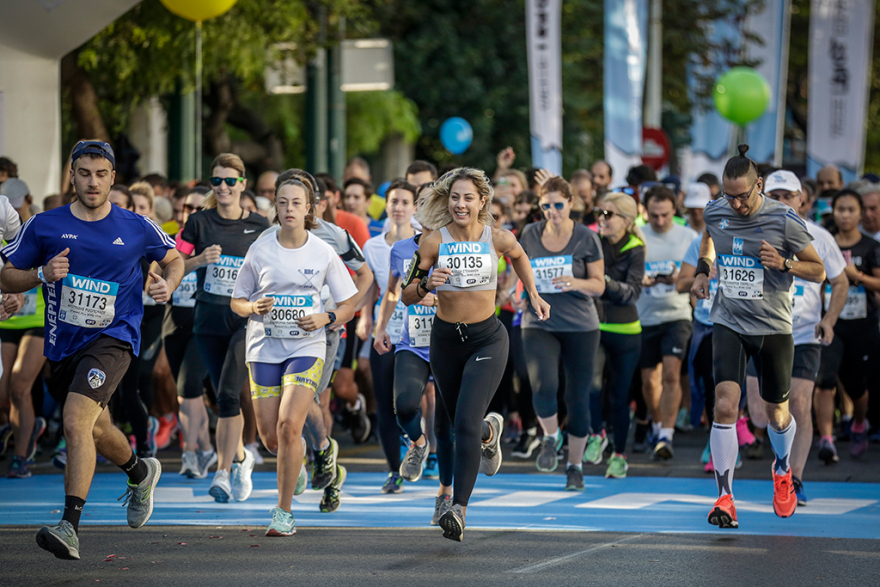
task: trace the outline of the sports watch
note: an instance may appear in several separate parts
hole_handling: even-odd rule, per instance
[[[784,273],[786,273],[790,271],[793,267],[793,260],[789,258],[788,258],[784,260],[784,267],[782,271]]]
[[[328,325],[331,325],[335,323],[337,318],[335,313],[331,311],[332,312],[327,312],[328,317],[329,321]]]

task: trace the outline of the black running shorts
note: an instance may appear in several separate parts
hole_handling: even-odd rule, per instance
[[[789,399],[794,358],[794,346],[791,334],[759,335],[742,335],[723,325],[716,323],[713,328],[713,371],[716,384],[727,381],[741,385],[745,380],[748,358],[754,358],[756,374],[759,380],[762,398],[769,403],[783,403]]]
[[[126,372],[133,357],[130,344],[109,336],[102,335],[89,345],[59,361],[49,361],[52,372],[52,384],[50,390],[53,397],[61,403],[68,393],[76,393],[94,400],[102,407],[106,406]]]
[[[690,339],[692,334],[692,323],[687,320],[678,320],[658,325],[643,326],[641,336],[642,343],[639,369],[648,369],[656,367],[667,356],[673,356],[683,361],[687,357]]]

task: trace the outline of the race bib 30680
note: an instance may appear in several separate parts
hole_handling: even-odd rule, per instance
[[[274,304],[270,312],[262,317],[265,335],[272,338],[305,338],[313,335],[320,331],[307,332],[301,328],[296,321],[307,316],[315,313],[315,306],[312,296],[273,296]]]

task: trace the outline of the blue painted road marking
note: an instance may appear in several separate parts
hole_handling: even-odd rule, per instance
[[[490,478],[480,476],[470,503],[467,522],[469,529],[698,533],[727,533],[846,538],[880,538],[880,487],[876,484],[813,482],[806,484],[810,502],[789,519],[780,519],[772,512],[772,481],[737,480],[734,487],[740,529],[721,531],[708,524],[705,518],[715,500],[715,483],[712,479],[631,477],[622,481],[586,476],[584,493],[562,491],[564,477],[557,475],[500,474]],[[343,489],[341,509],[331,515],[318,512],[321,492],[309,490],[294,499],[293,510],[298,527],[428,528],[433,509],[437,483],[425,480],[407,485],[400,495],[382,495],[379,490],[387,475],[379,473],[350,473]],[[270,509],[276,505],[277,493],[275,473],[259,472],[253,475],[254,491],[250,499],[241,503],[218,504],[207,493],[211,480],[189,480],[167,470],[157,487],[154,513],[150,525],[267,526]],[[0,525],[41,525],[58,521],[63,503],[63,479],[61,475],[41,475],[26,479],[0,479]],[[125,525],[125,511],[115,499],[126,490],[124,474],[105,473],[96,475],[81,523]]]

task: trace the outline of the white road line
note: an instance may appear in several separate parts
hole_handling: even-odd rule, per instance
[[[642,537],[641,533],[607,543],[596,545],[586,549],[566,555],[549,559],[545,561],[516,569],[508,571],[509,573],[520,574],[524,574],[536,572],[555,565],[561,564],[570,560],[590,553],[609,548],[617,544],[629,542],[636,540]]]

